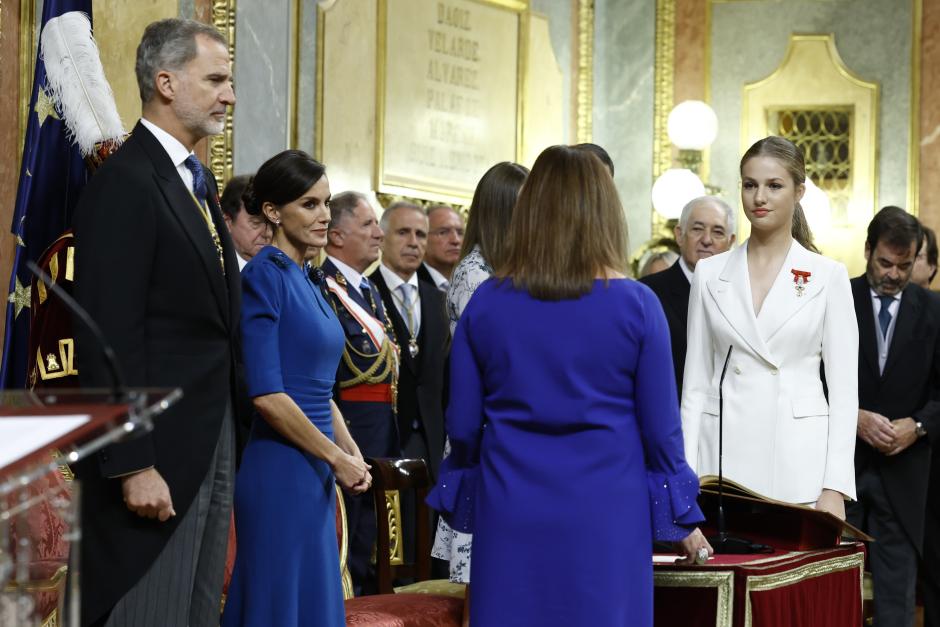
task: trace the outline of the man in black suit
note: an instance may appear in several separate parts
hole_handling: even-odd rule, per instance
[[[393,401],[398,372],[394,340],[383,303],[377,288],[363,273],[378,259],[383,236],[375,212],[364,195],[354,192],[343,192],[332,197],[330,204],[331,219],[325,260],[321,267],[326,276],[329,299],[343,328],[345,339],[344,355],[338,367],[334,397],[352,436],[366,457],[400,457],[400,449]],[[373,493],[357,495],[344,493],[349,541],[349,570],[357,593],[373,591],[375,580],[370,563],[376,536],[376,522]]]
[[[443,376],[449,330],[443,296],[432,284],[419,280],[416,273],[423,260],[428,234],[428,219],[421,208],[409,203],[395,203],[385,210],[380,223],[385,234],[382,249],[382,264],[371,276],[380,292],[399,344],[401,362],[398,381],[397,414],[400,443],[404,456],[426,459],[432,476],[436,478],[444,448],[444,423],[442,405]]]
[[[429,223],[429,229],[424,261],[417,271],[419,279],[432,283],[442,292],[446,294],[453,271],[459,260],[464,234],[463,217],[448,204],[436,204],[428,207],[426,213]]]
[[[735,238],[735,213],[724,201],[716,197],[705,196],[694,199],[685,205],[681,213],[679,223],[674,230],[676,241],[680,250],[680,258],[667,270],[644,277],[639,280],[652,289],[661,302],[669,325],[677,388],[681,400],[681,396],[687,341],[687,314],[692,274],[697,263],[701,259],[727,251],[733,245]]]
[[[896,207],[884,207],[869,224],[865,248],[866,274],[851,280],[860,337],[858,438],[855,459],[858,503],[849,503],[846,509],[849,522],[865,530],[877,540],[870,547],[870,563],[873,576],[875,626],[903,627],[913,625],[917,564],[924,540],[924,521],[931,443],[936,445],[940,427],[940,402],[933,399],[940,380],[940,303],[920,287],[909,282],[916,255],[924,237],[915,217]],[[940,530],[925,530],[934,535]]]
[[[75,295],[103,330],[131,387],[182,388],[183,399],[154,420],[154,431],[111,446],[76,469],[82,481],[82,625],[124,626],[217,625],[232,501],[234,452],[232,416],[240,294],[238,262],[220,209],[215,181],[191,150],[201,138],[222,132],[227,108],[235,103],[227,42],[215,28],[192,20],[168,19],[148,25],[137,52],[136,70],[142,102],[142,117],[131,136],[91,179],[77,207],[75,220],[76,258]],[[80,338],[80,380],[85,387],[100,387],[109,384],[106,366],[88,335]]]

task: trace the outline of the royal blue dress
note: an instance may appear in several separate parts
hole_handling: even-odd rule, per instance
[[[335,479],[329,464],[303,451],[275,432],[262,417],[256,415],[235,484],[235,520],[237,536],[237,557],[222,621],[224,627],[248,626],[259,627],[326,627],[346,625],[335,525]],[[248,392],[252,397],[278,392],[287,393],[321,432],[333,439],[330,403],[335,375],[345,339],[339,321],[317,287],[300,267],[271,245],[254,257],[242,271],[243,305],[241,326]]]
[[[596,281],[590,293],[576,300],[538,301],[508,282],[490,279],[475,292],[459,321],[452,346],[450,396],[446,422],[452,450],[427,501],[457,530],[473,533],[472,585],[470,621],[474,627],[647,627],[652,625],[652,539],[679,540],[703,517],[696,503],[698,480],[685,461],[667,323],[659,301],[648,287],[631,280]]]

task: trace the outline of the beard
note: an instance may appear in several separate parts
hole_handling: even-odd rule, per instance
[[[204,137],[219,134],[223,132],[225,124],[225,120],[219,120],[214,117],[208,112],[200,108],[188,98],[184,97],[174,100],[173,105],[173,110],[177,117],[187,129],[200,137]]]
[[[873,264],[869,262],[866,272],[866,278],[871,288],[879,295],[891,295],[899,293],[906,287],[911,275],[909,274],[905,277],[894,279],[884,276],[879,279],[876,276]]]

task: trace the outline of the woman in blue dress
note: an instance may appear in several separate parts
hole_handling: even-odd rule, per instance
[[[237,552],[235,567],[222,622],[223,626],[328,627],[346,625],[335,526],[335,482],[356,494],[368,490],[371,480],[369,470],[331,397],[337,367],[345,340],[339,323],[316,283],[303,268],[309,248],[326,245],[330,192],[324,166],[301,151],[284,151],[262,165],[245,194],[246,211],[254,215],[262,214],[273,227],[272,245],[261,250],[242,271],[243,308],[241,325],[247,384],[256,412],[236,480],[235,497]]]
[[[452,451],[428,500],[457,531],[474,533],[471,569],[470,624],[474,627],[648,627],[652,625],[652,539],[674,541],[687,562],[701,552],[704,559],[712,549],[694,524],[703,519],[696,503],[698,480],[685,461],[667,323],[657,297],[646,286],[625,278],[627,239],[622,208],[610,174],[594,154],[557,145],[541,153],[520,192],[508,234],[509,254],[492,277],[477,289],[460,318],[452,345],[450,402],[446,420]]]

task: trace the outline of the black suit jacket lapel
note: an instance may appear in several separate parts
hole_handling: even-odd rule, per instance
[[[142,124],[138,123],[133,132],[154,166],[154,176],[170,210],[179,222],[202,262],[204,269],[209,276],[211,287],[222,316],[227,324],[230,320],[230,314],[226,283],[206,222],[192,196],[183,183],[176,169],[161,144]],[[237,262],[232,258],[234,272],[238,272]]]
[[[431,350],[443,351],[445,347],[442,345],[433,347],[432,342],[437,342],[441,336],[436,322],[441,318],[442,313],[433,309],[439,305],[439,300],[434,296],[439,296],[439,291],[433,283],[419,280],[419,293],[421,297],[421,325],[418,339],[420,350],[419,355],[426,354]],[[438,293],[432,295],[431,290]]]
[[[241,285],[240,274],[237,257],[233,241],[223,217],[219,199],[217,183],[213,174],[206,168],[207,176],[210,186],[208,202],[211,215],[222,244],[225,269],[225,278],[229,307],[229,319],[237,332],[237,326],[240,319],[241,303]]]
[[[416,366],[415,359],[412,357],[408,348],[408,341],[410,334],[404,321],[399,313],[389,289],[380,270],[376,269],[370,277],[380,293],[385,306],[386,314],[388,316],[394,330],[400,351],[400,357],[401,363],[405,364],[412,373],[416,373]]]
[[[909,289],[905,289],[899,305],[898,312],[884,370],[883,376],[889,372],[913,337],[915,322],[919,319],[923,305],[920,292]]]
[[[683,324],[687,323],[688,304],[690,292],[690,284],[685,275],[678,261],[676,261],[671,268],[666,271],[670,273],[669,279],[670,287],[670,291],[673,297],[673,305],[676,312]]]
[[[852,289],[855,305],[860,338],[859,343],[862,355],[867,362],[874,382],[881,378],[878,364],[876,331],[870,289],[865,275],[852,280]]]

